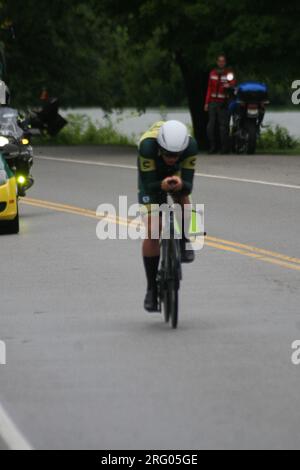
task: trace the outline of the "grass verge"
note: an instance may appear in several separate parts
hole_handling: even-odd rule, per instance
[[[55,146],[86,146],[91,145],[136,146],[136,139],[134,135],[130,138],[122,134],[115,129],[111,120],[108,115],[102,124],[98,122],[94,123],[88,116],[75,114],[70,114],[67,116],[68,124],[56,137],[50,137],[46,135],[34,138],[34,144],[42,146],[50,145]],[[286,155],[300,155],[300,141],[289,134],[288,130],[279,126],[273,127],[269,126],[263,131],[259,139],[257,153],[265,154]]]
[[[118,132],[113,126],[111,120],[107,117],[104,122],[104,124],[97,123],[93,123],[89,117],[84,115],[70,114],[67,116],[68,124],[56,137],[51,137],[46,135],[34,138],[34,145],[46,145],[60,146],[101,145],[131,146],[136,144],[134,137],[130,138]]]
[[[269,154],[296,155],[300,155],[300,141],[290,135],[287,129],[277,125],[275,128],[270,126],[265,129],[262,133],[259,140],[258,145],[258,153]]]

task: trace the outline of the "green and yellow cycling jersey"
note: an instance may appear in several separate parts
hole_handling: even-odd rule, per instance
[[[192,193],[195,169],[198,153],[198,145],[194,138],[190,137],[189,145],[176,164],[171,167],[166,165],[160,153],[159,146],[157,140],[160,128],[164,125],[164,120],[154,124],[142,137],[139,144],[138,168],[139,172],[139,203],[144,205],[155,204],[160,204],[164,203],[166,195],[162,194],[161,188],[161,184],[164,179],[171,176],[180,176],[183,182],[183,193],[188,195]]]

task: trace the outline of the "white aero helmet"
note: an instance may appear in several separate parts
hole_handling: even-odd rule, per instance
[[[157,140],[160,147],[164,150],[170,153],[179,154],[184,152],[188,148],[190,138],[187,127],[182,123],[178,121],[172,120],[166,122],[160,129]]]

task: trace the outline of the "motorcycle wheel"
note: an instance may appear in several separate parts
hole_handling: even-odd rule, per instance
[[[248,121],[247,126],[248,140],[247,151],[248,155],[253,155],[256,153],[257,141],[257,129],[256,122],[254,121]]]

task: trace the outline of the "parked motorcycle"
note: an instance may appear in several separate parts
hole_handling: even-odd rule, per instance
[[[58,114],[58,104],[57,100],[50,100],[40,108],[28,112],[26,116],[21,117],[18,111],[6,105],[0,105],[0,234],[15,234],[19,233],[19,198],[26,196],[26,192],[33,186],[34,182],[31,172],[33,161],[33,149],[31,145],[32,136],[47,134],[50,135],[55,135],[68,123]],[[5,96],[3,100],[7,101]]]
[[[238,154],[246,154],[253,155],[256,151],[258,138],[259,138],[265,114],[267,104],[269,104],[268,87],[264,84],[257,82],[247,82],[240,85],[235,92],[236,99],[230,103],[230,111],[232,118],[232,123],[231,136],[233,151]]]
[[[5,159],[10,169],[15,176],[17,184],[18,196],[25,197],[26,191],[30,189],[34,183],[31,173],[31,169],[33,164],[33,150],[30,141],[32,131],[30,129],[25,122],[21,122],[19,114],[17,110],[7,107],[0,107],[0,152]]]

